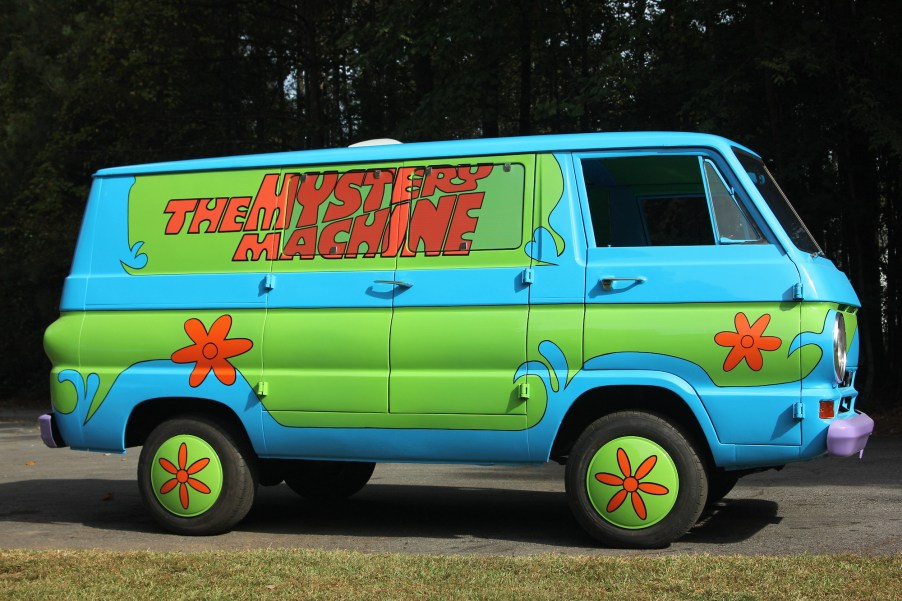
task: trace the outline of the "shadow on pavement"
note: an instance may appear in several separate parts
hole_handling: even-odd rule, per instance
[[[354,497],[342,503],[320,506],[303,501],[284,485],[260,488],[256,502],[246,519],[235,528],[235,533],[356,537],[364,539],[381,538],[411,538],[456,539],[464,537],[575,548],[590,548],[598,546],[576,523],[569,510],[565,493],[553,492],[437,486],[371,484]],[[0,522],[39,524],[75,523],[101,530],[166,535],[157,527],[143,507],[134,481],[93,479],[49,479],[13,482],[0,485]],[[779,523],[777,503],[761,500],[726,499],[705,513],[700,521],[681,541],[691,543],[730,543],[745,540],[769,525]]]
[[[783,519],[777,515],[779,507],[776,502],[757,499],[731,499],[723,500],[705,510],[696,525],[682,538],[680,542],[713,544],[724,543],[738,543],[748,539],[770,525],[779,524]]]

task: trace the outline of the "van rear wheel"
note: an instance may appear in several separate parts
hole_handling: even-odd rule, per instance
[[[577,440],[571,452],[566,471],[566,487],[570,506],[577,520],[589,534],[604,544],[616,547],[641,548],[657,548],[666,546],[686,533],[695,523],[703,510],[708,494],[706,471],[698,453],[687,435],[662,417],[647,412],[623,411],[605,416],[592,423]]]
[[[244,442],[221,424],[204,416],[186,416],[162,422],[147,438],[140,454],[138,466],[138,484],[142,499],[152,516],[163,528],[179,534],[192,535],[212,535],[228,531],[246,516],[254,501],[257,483],[254,455]]]
[[[306,461],[300,460],[292,462],[285,475],[285,483],[296,493],[309,501],[320,502],[326,502],[344,499],[360,491],[367,483],[373,474],[376,464],[371,462],[313,461]]]

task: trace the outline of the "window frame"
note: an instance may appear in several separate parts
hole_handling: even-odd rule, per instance
[[[743,202],[739,199],[736,186],[732,185],[726,181],[722,169],[718,167],[716,163],[708,157],[699,156],[699,163],[706,196],[708,200],[714,232],[716,245],[734,245],[766,243],[766,238],[757,225]],[[706,168],[707,163],[711,165],[719,179],[742,214],[746,218],[755,226],[760,237],[755,240],[748,239],[739,241],[722,242],[725,237],[721,235],[714,203],[714,199],[711,190],[710,181]]]
[[[708,205],[714,243],[710,245],[694,245],[693,248],[733,246],[743,246],[743,244],[722,244],[717,234],[716,221],[710,196],[703,161],[709,160],[717,170],[724,183],[732,192],[735,199],[762,236],[762,240],[756,244],[769,244],[779,246],[779,242],[733,171],[726,159],[713,149],[707,148],[688,147],[684,148],[645,148],[571,152],[574,176],[588,249],[609,248],[597,245],[589,203],[582,163],[587,159],[674,156],[693,156],[698,158],[705,198]],[[650,244],[640,247],[611,247],[614,248],[683,248],[670,246],[656,246]],[[643,214],[643,228],[646,227]]]

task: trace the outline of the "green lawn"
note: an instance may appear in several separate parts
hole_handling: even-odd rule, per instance
[[[218,598],[283,599],[446,599],[620,599],[624,601],[682,599],[880,599],[902,599],[902,556],[876,557],[844,556],[752,557],[688,555],[661,557],[598,557],[553,555],[525,558],[503,557],[395,555],[291,550],[184,553],[49,551],[0,551],[0,599],[156,599],[214,599]]]

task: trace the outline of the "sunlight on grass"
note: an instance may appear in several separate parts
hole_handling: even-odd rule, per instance
[[[696,555],[665,557],[596,557],[549,555],[528,558],[396,555],[292,550],[270,551],[181,553],[66,551],[0,551],[0,599],[223,599],[227,598],[300,599],[537,599],[615,598],[633,601],[645,599],[895,599],[902,590],[902,557],[814,556],[788,557],[715,557]]]

